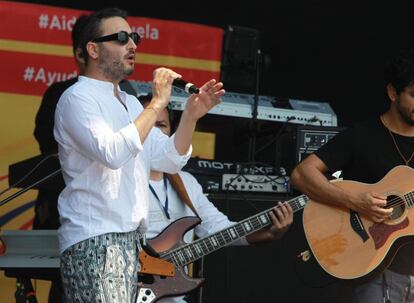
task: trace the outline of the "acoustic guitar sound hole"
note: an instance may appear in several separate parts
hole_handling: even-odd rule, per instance
[[[395,220],[399,218],[404,214],[406,207],[405,201],[400,197],[396,195],[391,195],[387,197],[387,208],[393,208],[393,211],[391,215],[391,220]]]

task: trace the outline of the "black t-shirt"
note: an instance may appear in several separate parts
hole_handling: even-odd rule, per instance
[[[367,183],[375,183],[381,180],[390,170],[396,166],[405,164],[394,143],[391,136],[379,118],[368,120],[368,121],[357,124],[337,135],[315,153],[327,166],[331,172],[342,170],[342,175],[344,179],[357,181]],[[414,274],[414,244],[409,244],[402,247],[397,254],[389,268],[397,272],[404,274]],[[408,160],[414,151],[414,137],[406,137],[393,133],[397,144],[404,157]],[[408,165],[414,168],[414,158]]]

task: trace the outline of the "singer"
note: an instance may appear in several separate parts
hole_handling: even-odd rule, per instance
[[[140,36],[131,30],[124,11],[113,8],[103,10],[90,14],[81,34],[81,46],[86,68],[84,75],[61,96],[56,109],[54,134],[59,146],[59,157],[66,186],[59,197],[58,204],[61,226],[58,230],[62,279],[66,302],[135,302],[137,293],[137,274],[139,270],[138,256],[141,246],[140,240],[143,236],[147,227],[149,197],[148,180],[150,170],[172,173],[179,171],[191,155],[191,140],[197,121],[219,102],[224,93],[222,83],[211,80],[200,87],[199,93],[190,95],[175,134],[170,138],[154,126],[158,115],[168,104],[174,79],[181,78],[180,74],[166,68],[159,68],[153,72],[152,98],[145,110],[134,96],[129,95],[119,89],[119,82],[134,71],[136,49],[140,42]]]

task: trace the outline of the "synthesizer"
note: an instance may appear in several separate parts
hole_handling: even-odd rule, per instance
[[[258,96],[258,110],[257,119],[262,120],[280,122],[285,122],[304,125],[327,126],[337,126],[337,117],[330,105],[326,102],[319,102],[294,99],[290,99],[285,102],[286,106],[282,107],[278,107],[280,100],[275,97],[265,96]],[[245,118],[253,118],[254,95],[231,92],[227,92],[222,98],[222,102],[210,110],[209,114],[221,115]],[[180,111],[184,110],[188,94],[176,87],[173,87],[172,92],[170,105],[171,109]],[[131,86],[136,92],[138,96],[152,92],[151,84],[147,82],[130,81]]]

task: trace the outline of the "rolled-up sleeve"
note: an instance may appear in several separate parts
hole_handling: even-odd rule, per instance
[[[138,154],[138,152],[142,151],[143,147],[140,138],[139,133],[134,123],[130,123],[124,128],[119,132],[123,137],[131,153],[134,157]]]
[[[192,153],[192,145],[189,149],[186,154],[182,155],[179,154],[175,146],[174,139],[174,135],[169,137],[164,134],[157,128],[153,128],[150,134],[151,154],[151,170],[161,171],[169,173],[176,173],[186,164]]]

